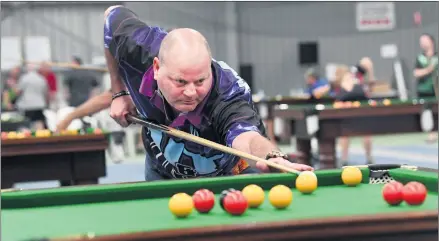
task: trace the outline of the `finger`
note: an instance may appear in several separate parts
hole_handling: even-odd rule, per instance
[[[263,172],[268,173],[266,172],[270,172],[269,168],[266,164],[261,162],[257,162],[256,165],[257,168]]]
[[[119,119],[121,126],[126,127],[130,125],[130,124],[127,119],[126,116],[130,113],[127,111],[123,111],[119,118]]]

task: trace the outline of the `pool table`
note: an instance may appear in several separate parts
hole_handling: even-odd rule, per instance
[[[274,116],[282,118],[291,121],[291,134],[295,135],[296,140],[298,161],[307,164],[311,165],[311,138],[316,137],[318,141],[320,166],[321,169],[332,168],[336,168],[336,141],[337,137],[350,136],[379,135],[387,134],[423,132],[421,121],[422,113],[426,110],[431,110],[433,127],[432,130],[438,130],[438,104],[436,99],[415,99],[413,100],[405,101],[391,100],[391,105],[384,105],[383,102],[377,102],[377,106],[371,106],[369,101],[363,101],[359,107],[339,108],[334,108],[332,104],[302,105],[291,105],[285,108],[279,108],[274,110]]]
[[[275,108],[281,105],[298,105],[321,104],[331,104],[335,101],[335,97],[329,97],[315,98],[306,94],[294,96],[282,96],[259,98],[253,98],[253,102],[260,110],[265,107],[267,111],[267,115],[264,118],[265,123],[268,137],[272,140],[275,140],[274,125],[274,119],[275,117],[274,112]],[[371,99],[379,101],[385,98],[393,98],[396,96],[393,94],[383,94],[373,93]]]
[[[2,170],[1,181],[1,188],[11,188],[14,183],[23,182],[54,180],[59,180],[63,186],[69,185],[88,184],[94,184],[98,183],[98,178],[102,177],[106,175],[106,168],[105,151],[108,145],[107,135],[103,134],[86,134],[82,135],[51,136],[47,137],[31,137],[19,139],[12,139],[2,140],[1,147],[1,166]]]
[[[280,240],[397,241],[424,241],[438,240],[438,170],[428,170],[399,168],[387,169],[376,166],[361,166],[362,182],[356,186],[345,186],[341,180],[341,169],[319,170],[315,172],[320,186],[311,194],[302,194],[295,189],[294,185],[297,174],[284,173],[258,174],[226,177],[117,184],[90,185],[34,190],[9,190],[1,193],[2,240],[14,241],[35,240],[86,240],[101,241],[175,240]],[[269,203],[268,196],[258,209],[249,209],[241,216],[233,216],[222,210],[218,202],[219,193],[223,190],[233,188],[240,190],[248,184],[256,184],[263,188],[267,194],[271,187],[280,184],[286,185],[292,189],[293,201],[285,210],[277,210]],[[176,193],[184,192],[190,195],[201,188],[207,188],[216,194],[215,206],[209,214],[199,214],[195,209],[187,218],[177,218],[169,211],[168,204],[170,197]],[[398,206],[389,206],[383,199],[381,193],[383,184],[396,179],[404,184],[410,181],[422,182],[428,190],[425,202],[419,206],[409,206],[404,203]]]

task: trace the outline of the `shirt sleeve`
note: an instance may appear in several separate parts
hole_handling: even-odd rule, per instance
[[[105,21],[104,28],[104,47],[108,49],[117,62],[125,61],[130,65],[134,67],[143,66],[148,62],[152,61],[152,58],[158,55],[158,53],[162,39],[166,36],[166,31],[158,27],[153,27],[149,26],[138,18],[136,14],[130,10],[124,7],[117,7],[109,12]]]
[[[212,113],[212,123],[220,138],[227,146],[231,147],[234,140],[237,136],[245,132],[254,131],[259,133],[264,136],[266,136],[265,129],[262,121],[257,110],[251,102],[248,102],[243,96],[249,94],[243,92],[226,101],[222,100],[218,103],[216,103]]]
[[[423,67],[422,63],[420,62],[419,57],[417,57],[415,63],[415,69],[422,69]]]

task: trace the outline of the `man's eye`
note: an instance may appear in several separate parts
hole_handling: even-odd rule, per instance
[[[179,79],[176,81],[180,84],[186,84],[186,81],[184,80]]]

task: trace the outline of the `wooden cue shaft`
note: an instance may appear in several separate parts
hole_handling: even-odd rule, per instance
[[[209,147],[213,148],[220,151],[234,155],[239,157],[257,162],[262,162],[274,168],[288,172],[299,173],[299,171],[294,170],[270,161],[263,159],[247,153],[222,145],[200,137],[195,136],[179,130],[173,128],[169,128],[169,132],[168,133],[177,137],[191,141]]]
[[[98,71],[103,72],[107,72],[108,70],[109,69],[99,67],[85,66],[77,66],[73,64],[69,63],[64,63],[58,62],[60,63],[54,62],[43,62],[45,63],[50,66],[62,67],[67,68],[77,69],[88,70]],[[28,64],[40,65],[44,63],[42,62],[32,61],[22,61],[23,63]]]
[[[160,125],[157,129],[161,131],[165,132],[173,136],[181,138],[190,141],[209,147],[213,148],[217,150],[243,158],[249,160],[257,162],[262,162],[269,166],[282,171],[299,174],[301,172],[267,160],[255,156],[226,146],[222,145],[200,137],[193,135],[187,133],[167,126]],[[131,116],[127,116],[127,119],[132,122],[145,126],[149,128],[154,128],[155,124],[148,125],[148,121],[143,120],[139,118]]]

